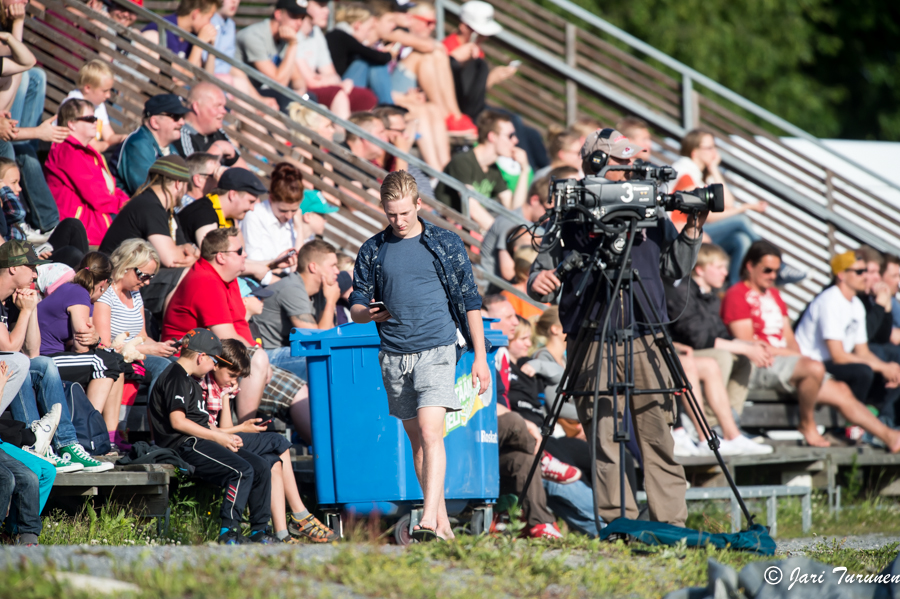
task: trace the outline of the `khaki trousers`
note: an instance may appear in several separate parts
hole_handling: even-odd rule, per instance
[[[674,398],[669,394],[633,395],[630,408],[633,422],[632,430],[642,455],[645,487],[648,498],[650,520],[684,526],[687,515],[685,498],[686,482],[683,467],[674,459],[674,443],[670,430],[674,417]],[[600,396],[598,406],[597,456],[596,464],[598,513],[607,523],[620,516],[620,485],[619,444],[613,440],[614,428],[612,397]],[[634,339],[634,359],[633,364],[635,389],[669,388],[673,382],[651,335]],[[600,345],[597,341],[591,343],[582,365],[577,384],[577,391],[593,391],[597,375],[594,366]],[[593,411],[593,396],[575,397],[576,406],[585,431],[589,436]],[[625,478],[626,517],[636,519],[639,513],[627,478]],[[607,389],[607,355],[604,354],[599,376],[601,393]],[[621,382],[624,376],[623,345],[617,348],[617,380]],[[624,397],[620,395],[618,417],[622,415]],[[569,346],[568,355],[573,356],[576,348]]]
[[[722,379],[726,385],[730,405],[737,415],[741,415],[748,393],[748,384],[752,369],[752,365],[749,359],[745,356],[734,354],[725,350],[711,348],[700,350],[694,350],[694,355],[700,357],[712,357],[718,364],[722,374]],[[718,421],[707,402],[704,402],[704,411],[710,427],[718,425]]]
[[[537,441],[528,430],[523,418],[515,412],[510,412],[498,417],[498,438],[501,493],[512,493],[517,495],[522,492],[529,472],[535,458],[534,451]],[[543,486],[540,467],[538,467],[529,487],[525,491],[522,503],[522,515],[529,529],[540,524],[556,522],[554,515],[548,510],[546,493]]]

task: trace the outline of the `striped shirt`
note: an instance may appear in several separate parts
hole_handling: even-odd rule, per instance
[[[134,308],[129,308],[123,304],[114,289],[110,286],[97,301],[111,307],[111,342],[121,333],[127,333],[126,342],[139,335],[144,328],[143,302],[139,291],[131,291]]]

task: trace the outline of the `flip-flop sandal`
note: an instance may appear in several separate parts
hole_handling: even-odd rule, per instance
[[[437,538],[436,532],[430,528],[421,527],[413,530],[411,534],[412,538],[418,542],[423,543],[435,541]]]

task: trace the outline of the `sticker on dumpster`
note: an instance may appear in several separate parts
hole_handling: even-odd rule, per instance
[[[481,409],[491,404],[491,390],[489,389],[483,396],[479,396],[472,384],[472,375],[470,373],[460,376],[457,380],[454,387],[454,391],[462,406],[460,411],[447,413],[445,419],[444,436],[456,429],[460,427],[466,426],[470,419]]]

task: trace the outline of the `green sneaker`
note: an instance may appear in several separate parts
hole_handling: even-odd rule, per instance
[[[82,464],[86,473],[96,473],[108,471],[114,468],[113,462],[103,462],[96,460],[89,455],[80,444],[74,443],[60,449],[60,458],[64,461]]]
[[[42,456],[38,456],[54,465],[58,474],[77,472],[83,471],[84,467],[81,463],[71,462],[63,460],[57,455],[54,452],[52,448],[48,448],[47,452]]]

